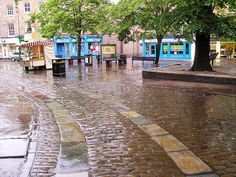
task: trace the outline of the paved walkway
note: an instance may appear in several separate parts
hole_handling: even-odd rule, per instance
[[[66,78],[53,78],[51,71],[24,74],[17,64],[5,62],[0,65],[1,72],[5,77],[1,78],[0,82],[6,84],[9,88],[25,95],[25,98],[36,104],[39,115],[36,120],[37,128],[29,140],[36,138],[34,158],[32,168],[29,164],[24,166],[30,168],[30,176],[133,176],[184,176],[193,175],[213,177],[218,175],[225,176],[232,176],[236,173],[235,162],[235,145],[234,141],[236,137],[235,130],[235,87],[225,86],[193,85],[187,88],[182,85],[171,87],[167,84],[142,81],[140,64],[136,63],[122,67],[115,66],[108,68],[101,66],[86,67],[77,65],[68,67]],[[27,172],[24,167],[20,176],[26,176]]]

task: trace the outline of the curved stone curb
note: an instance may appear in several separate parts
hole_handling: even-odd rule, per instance
[[[57,127],[54,122],[52,114],[47,107],[44,102],[33,95],[29,92],[27,92],[18,88],[13,88],[11,87],[14,91],[33,103],[33,106],[36,112],[32,121],[31,132],[29,135],[30,137],[30,141],[28,150],[27,159],[22,167],[22,171],[20,175],[21,177],[30,176],[51,176],[55,175],[54,170],[56,166],[57,161],[56,156],[57,158],[59,150],[58,135],[59,135]]]
[[[60,133],[61,144],[59,157],[57,166],[56,171],[56,176],[58,177],[69,176],[76,176],[80,177],[81,176],[85,177],[88,176],[88,168],[89,170],[88,161],[88,154],[86,145],[85,138],[79,126],[75,120],[73,118],[70,113],[64,106],[57,102],[52,102],[54,103],[49,103],[47,104],[49,108],[50,108],[54,115],[56,122],[58,125]]]
[[[153,122],[152,120],[146,118],[134,111],[132,111],[127,107],[123,105],[115,103],[109,100],[104,99],[103,97],[86,91],[81,89],[77,90],[74,90],[77,92],[84,95],[97,100],[109,106],[114,109],[125,117],[129,119],[150,136],[156,143],[160,145],[169,156],[176,164],[182,172],[186,175],[197,175],[202,174],[211,175],[212,173],[212,169],[197,156],[191,151],[183,144],[179,141],[172,135],[161,127]]]

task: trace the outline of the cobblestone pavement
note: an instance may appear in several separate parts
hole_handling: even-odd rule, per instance
[[[141,175],[145,176],[182,176],[182,174],[173,162],[159,146],[134,124],[127,119],[125,119],[111,107],[81,93],[81,89],[97,95],[101,95],[104,99],[115,103],[124,105],[144,116],[149,118],[158,124],[173,135],[209,165],[218,175],[225,176],[235,176],[236,172],[236,130],[235,132],[236,116],[236,88],[232,86],[223,86],[204,84],[197,84],[174,82],[164,82],[143,81],[141,77],[141,66],[135,62],[132,68],[129,62],[127,66],[119,67],[114,65],[110,68],[107,68],[103,65],[98,68],[95,64],[91,67],[78,66],[76,65],[67,68],[67,74],[66,78],[53,78],[51,71],[30,73],[29,74],[23,73],[17,64],[13,63],[8,63],[0,66],[2,72],[10,83],[14,84],[24,90],[25,92],[35,96],[44,101],[54,99],[58,101],[70,110],[73,116],[79,123],[86,138],[89,153],[90,173],[91,176],[103,176],[132,175],[137,176]],[[54,137],[54,142],[50,143],[57,145],[57,142]],[[42,147],[46,148],[48,144],[44,144]],[[43,164],[44,160],[39,158]],[[33,169],[37,169],[34,165]]]
[[[25,107],[27,102],[31,103],[34,108],[34,113],[33,118],[31,124],[31,132],[29,133],[30,141],[29,149],[28,153],[28,157],[25,161],[24,165],[19,168],[18,175],[11,175],[8,177],[19,176],[23,177],[30,176],[52,176],[55,174],[55,170],[57,163],[58,156],[59,152],[60,142],[58,127],[55,123],[53,116],[49,109],[45,106],[44,102],[50,101],[49,97],[45,94],[43,95],[38,92],[24,86],[31,83],[29,81],[23,82],[25,80],[19,81],[17,77],[21,70],[13,66],[6,64],[1,65],[2,73],[5,77],[1,77],[0,82],[8,87],[9,90],[22,97],[22,103]],[[14,74],[10,72],[13,68],[18,69]],[[4,176],[8,176],[6,173]]]

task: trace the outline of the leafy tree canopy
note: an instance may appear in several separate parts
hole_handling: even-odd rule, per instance
[[[187,36],[191,36],[197,32],[209,34],[213,37],[217,37],[227,39],[232,39],[236,40],[236,0],[175,0],[176,6],[173,10],[169,15],[169,20],[177,30],[179,29],[183,29],[182,33]]]
[[[49,0],[41,6],[41,11],[37,14],[37,18],[40,24],[40,30],[42,34],[46,37],[52,37],[56,35],[60,35],[63,33],[70,35],[74,35],[76,36],[86,32],[95,33],[99,31],[98,27],[101,22],[101,18],[104,18],[104,12],[105,8],[109,3],[105,0]]]

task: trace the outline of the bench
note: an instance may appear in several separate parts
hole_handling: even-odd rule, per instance
[[[111,62],[114,61],[115,61],[116,65],[117,63],[117,59],[115,54],[113,54],[109,55],[111,54],[107,54],[102,56],[102,61],[105,61],[107,66],[110,66]]]
[[[120,64],[124,63],[122,64],[127,64],[127,58],[125,54],[121,54],[119,58],[117,58],[118,63]]]
[[[214,52],[210,54],[209,57],[209,61],[212,62],[212,67],[214,63],[214,61],[219,53],[218,52]]]
[[[74,60],[78,60],[78,64],[79,63],[86,58],[83,56],[77,57],[79,56],[71,56],[69,60],[69,63],[72,64],[73,64],[73,63]]]
[[[133,65],[133,60],[143,61],[142,62],[143,65],[144,63],[144,61],[152,61],[154,65],[155,61],[155,57],[145,57],[133,56],[132,59],[132,63]]]

